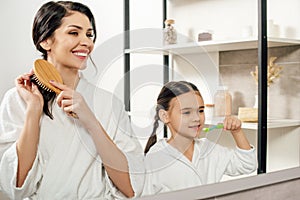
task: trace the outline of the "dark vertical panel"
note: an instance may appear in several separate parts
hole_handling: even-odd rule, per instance
[[[163,58],[163,67],[164,65],[163,74],[163,79],[164,83],[168,82],[169,80],[169,57],[168,55],[164,55]],[[163,23],[162,25],[164,29],[164,22],[167,18],[167,0],[163,0]]]
[[[267,148],[267,108],[268,110],[267,103],[268,94],[267,85],[267,75],[268,71],[267,67],[268,63],[268,57],[267,34],[267,0],[258,0],[258,99],[259,97],[258,106],[258,144],[257,148],[258,154],[258,174],[262,173],[266,173]]]
[[[130,54],[128,53],[124,53],[124,97],[125,109],[126,111],[130,111]],[[130,47],[130,4],[129,0],[124,0],[124,49],[129,49]]]
[[[167,55],[163,55],[163,67],[164,65],[163,72],[163,80],[164,84],[168,82],[169,80],[169,56]],[[167,18],[167,0],[163,0],[163,22],[162,27],[164,27],[164,22]],[[167,128],[168,127],[164,126],[164,136],[166,139],[167,135]]]

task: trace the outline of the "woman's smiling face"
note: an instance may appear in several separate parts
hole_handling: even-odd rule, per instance
[[[93,31],[92,26],[87,16],[79,12],[73,11],[72,10],[71,14],[63,18],[61,26],[54,31],[54,36],[47,39],[46,41],[49,45],[48,56],[48,60],[52,62],[57,68],[64,67],[78,69],[83,69],[86,67],[86,63],[88,56],[94,48],[93,38],[94,34]]]

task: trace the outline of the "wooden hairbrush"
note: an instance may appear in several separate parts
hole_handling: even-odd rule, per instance
[[[33,71],[34,73],[31,79],[33,79],[35,83],[39,85],[42,89],[48,92],[55,92],[57,95],[62,91],[58,88],[57,88],[50,84],[50,80],[56,81],[57,82],[63,84],[63,81],[59,73],[55,67],[49,62],[47,60],[41,59],[37,59],[34,63]],[[76,118],[78,118],[77,114],[73,112],[68,113],[73,117]]]

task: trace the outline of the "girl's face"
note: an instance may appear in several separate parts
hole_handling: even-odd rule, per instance
[[[192,140],[200,135],[200,133],[204,125],[205,120],[204,109],[204,104],[203,100],[200,95],[192,91],[187,93],[180,95],[175,98],[171,100],[169,109],[167,112],[168,118],[168,122],[167,124],[172,134],[173,138],[177,137]]]
[[[60,27],[54,32],[54,36],[50,38],[45,41],[49,45],[48,54],[48,60],[58,68],[62,68],[65,67],[78,70],[79,69],[83,69],[86,67],[86,63],[88,56],[94,48],[93,37],[93,30],[90,22],[87,16],[79,12],[72,12],[72,14],[62,19],[62,23]]]

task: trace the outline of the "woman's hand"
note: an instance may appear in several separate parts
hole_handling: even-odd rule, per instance
[[[57,96],[57,103],[64,111],[67,115],[72,116],[74,115],[72,114],[76,114],[77,116],[82,122],[87,123],[91,120],[95,120],[96,119],[94,115],[86,103],[85,99],[83,98],[81,94],[77,92],[65,85],[54,81],[50,81],[51,84],[56,87],[63,91]]]
[[[36,85],[31,83],[30,78],[30,76],[34,73],[32,72],[28,73],[26,73],[17,77],[15,80],[15,84],[18,92],[22,99],[26,102],[27,108],[28,109],[33,110],[39,114],[40,115],[41,115],[43,111],[43,107],[44,103],[43,97],[39,91],[37,86]]]

